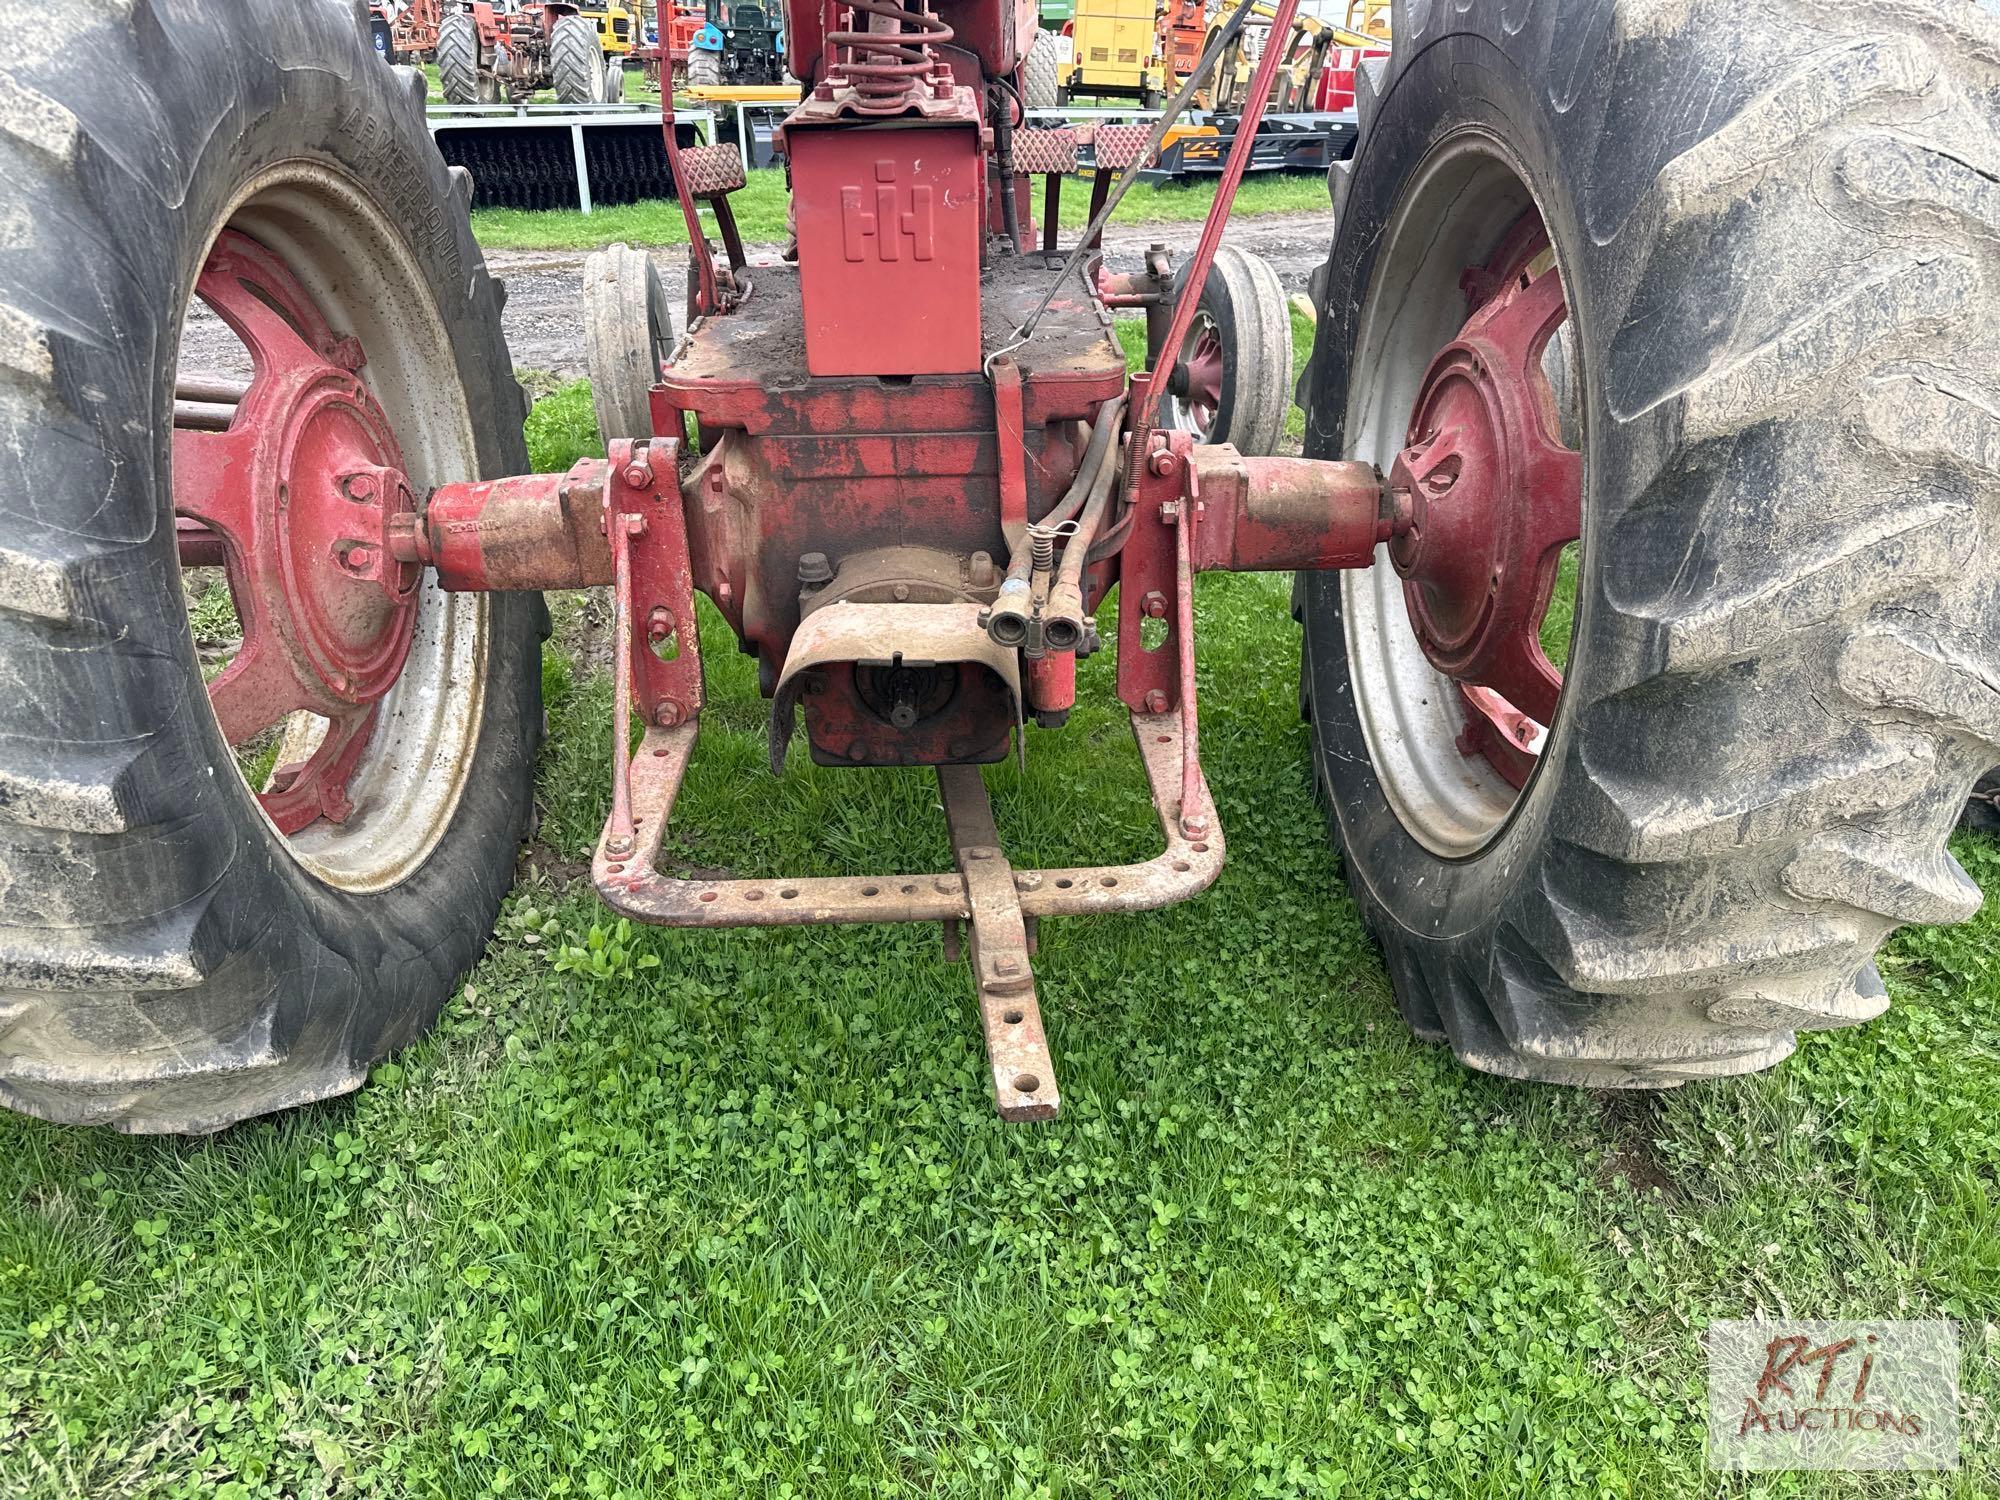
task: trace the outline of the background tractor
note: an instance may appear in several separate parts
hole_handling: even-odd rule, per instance
[[[780,84],[785,76],[783,31],[776,13],[753,0],[726,6],[722,0],[706,0],[702,23],[688,42],[688,82],[699,87],[756,86]]]
[[[1358,70],[1359,149],[1330,174],[1334,237],[1314,282],[1316,341],[1300,383],[1304,456],[1277,456],[1290,352],[1277,281],[1222,233],[1283,49],[1263,50],[1210,214],[1181,257],[1114,265],[1097,234],[1250,12],[1237,8],[1153,127],[1100,128],[1090,225],[1059,230],[1075,137],[1025,127],[1017,103],[1035,12],[1000,0],[791,0],[782,31],[802,97],[783,125],[796,246],[753,265],[730,208],[741,158],[663,135],[691,245],[684,320],[648,256],[614,246],[586,268],[589,356],[607,456],[532,472],[494,282],[423,120],[424,78],[374,57],[361,5],[262,0],[190,11],[173,48],[154,47],[149,19],[76,1],[54,46],[13,59],[12,86],[40,103],[0,132],[9,222],[26,226],[0,267],[6,334],[0,494],[0,1099],[56,1120],[191,1132],[356,1088],[372,1062],[423,1032],[488,939],[532,818],[545,589],[608,588],[614,647],[607,809],[589,878],[620,918],[681,928],[931,922],[970,964],[994,1102],[1008,1120],[1053,1115],[1062,1095],[1032,965],[1054,917],[1119,917],[1195,898],[1223,874],[1227,833],[1203,761],[1232,742],[1202,715],[1196,578],[1214,570],[1288,573],[1301,642],[1299,755],[1409,1026],[1479,1070],[1545,1083],[1656,1089],[1770,1067],[1809,1029],[1865,1022],[1887,1004],[1872,955],[1896,924],[1962,919],[1980,897],[1944,845],[1974,779],[2000,761],[2000,546],[1997,33],[1975,7],[1563,4],[1492,0],[1397,7],[1394,53]],[[740,875],[674,860],[675,804],[709,709],[698,610],[756,663],[767,763],[702,762],[750,801],[801,759],[845,776],[936,777],[939,864],[871,873],[846,826],[820,869]],[[1085,658],[1103,652],[1085,681],[1124,709],[1157,834],[1143,849],[1102,784],[1033,810],[1027,860],[1002,845],[981,768],[1062,751]],[[189,596],[237,629],[225,660],[196,650]],[[553,6],[506,23],[521,48],[581,17]],[[1145,366],[1129,375],[1115,314],[1145,315]],[[106,57],[146,60],[145,90],[104,89]],[[1239,834],[1305,839],[1239,796]],[[1138,966],[1118,985],[1176,985]]]
[[[631,51],[638,33],[637,12],[623,5],[587,7],[571,3],[517,4],[512,0],[461,0],[462,6],[441,21],[434,54],[442,92],[449,103],[466,104],[522,100],[550,88],[560,102],[569,104],[610,103],[623,96],[623,53]],[[618,59],[607,63],[607,40]]]
[[[383,0],[370,6],[370,35],[377,52],[386,63],[397,64],[428,61],[433,56],[446,0]]]

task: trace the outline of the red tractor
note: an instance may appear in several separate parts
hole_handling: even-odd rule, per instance
[[[691,927],[901,920],[966,932],[1000,1111],[1047,1117],[1060,1096],[1029,959],[1040,918],[1131,913],[1194,897],[1223,873],[1225,833],[1200,757],[1195,583],[1207,569],[1286,570],[1303,635],[1302,756],[1410,1027],[1488,1072],[1570,1085],[1660,1087],[1768,1067],[1807,1029],[1865,1021],[1887,1003],[1871,956],[1897,923],[1964,918],[1980,895],[1943,846],[1972,782],[2000,759],[2000,365],[2000,30],[1971,4],[1577,6],[1506,0],[1398,6],[1393,57],[1361,66],[1359,149],[1331,177],[1337,231],[1319,274],[1302,458],[1269,455],[1285,324],[1262,271],[1219,239],[1269,77],[1257,81],[1212,213],[1183,264],[1122,267],[1054,230],[1075,141],[1021,125],[1016,90],[1035,12],[1009,0],[792,0],[785,53],[805,92],[785,124],[797,257],[751,265],[729,210],[738,158],[665,140],[694,242],[685,328],[647,258],[613,252],[590,269],[591,345],[610,456],[529,473],[495,283],[422,121],[423,78],[381,66],[353,14],[321,0],[255,0],[188,11],[162,48],[151,6],[58,5],[65,44],[14,58],[1,146],[13,243],[0,266],[0,506],[0,1098],[39,1115],[141,1131],[201,1130],[356,1087],[371,1061],[420,1034],[487,941],[531,817],[544,589],[608,586],[617,620],[610,812],[591,869],[602,899],[631,920]],[[707,705],[695,616],[704,595],[760,664],[771,760],[937,777],[956,860],[945,869],[790,879],[672,875],[658,861]],[[1042,869],[1018,867],[997,839],[980,768],[1063,734],[1083,653],[1111,648],[1161,833],[1153,858]],[[232,609],[241,645],[223,661],[196,649],[186,573],[226,576],[197,606]],[[1143,166],[1152,139],[1100,132],[1095,207]],[[1147,314],[1149,367],[1129,379],[1113,317]]]
[[[430,61],[434,54],[444,14],[444,0],[377,0],[369,6],[371,40],[378,54],[387,62],[397,64]]]
[[[599,28],[575,3],[522,3],[518,0],[453,0],[453,11],[441,21],[434,52],[441,91],[449,104],[469,104],[524,100],[541,90],[553,90],[560,104],[614,103],[623,96],[623,63],[608,64]]]

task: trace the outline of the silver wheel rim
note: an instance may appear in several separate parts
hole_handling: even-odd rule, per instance
[[[415,492],[478,474],[477,451],[464,393],[455,380],[438,378],[456,367],[449,336],[416,262],[388,220],[356,185],[324,168],[293,164],[254,180],[214,226],[209,243],[226,228],[242,231],[281,257],[337,330],[359,338],[369,360],[360,374],[394,425]],[[447,594],[426,576],[418,603],[413,643],[401,675],[381,705],[376,730],[347,784],[354,811],[341,825],[321,820],[288,837],[265,819],[273,835],[303,868],[331,887],[366,893],[393,885],[421,866],[452,821],[473,757],[482,715],[490,611],[484,594]],[[279,762],[306,755],[323,731],[323,722],[299,713],[283,729]],[[193,301],[191,285],[181,299],[183,319]]]
[[[1346,457],[1376,463],[1387,473],[1405,439],[1407,421],[1431,360],[1464,323],[1467,309],[1459,278],[1467,267],[1481,264],[1519,214],[1536,205],[1531,191],[1494,141],[1483,135],[1462,135],[1442,144],[1416,173],[1391,214],[1376,254],[1376,275],[1361,304],[1345,418]],[[1346,652],[1357,714],[1377,777],[1402,826],[1423,846],[1446,859],[1474,856],[1494,839],[1534,790],[1535,776],[1517,792],[1483,756],[1462,754],[1456,741],[1465,724],[1454,683],[1430,664],[1409,621],[1403,586],[1383,544],[1370,569],[1344,572],[1340,581]],[[1575,346],[1568,338],[1551,343],[1551,357],[1562,358]],[[1545,751],[1546,733],[1528,748]]]

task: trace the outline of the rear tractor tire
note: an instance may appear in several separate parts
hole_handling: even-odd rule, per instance
[[[446,17],[441,23],[434,55],[442,95],[449,104],[465,105],[487,102],[498,92],[490,75],[482,69],[480,40],[477,24],[470,14],[460,12]]]
[[[722,83],[722,59],[720,53],[702,48],[691,48],[686,67],[688,85],[695,87],[720,87]]]
[[[1331,175],[1337,230],[1319,291],[1306,453],[1375,462],[1407,502],[1407,527],[1366,571],[1298,578],[1315,767],[1355,900],[1380,942],[1407,1023],[1479,1070],[1573,1085],[1657,1087],[1766,1068],[1792,1051],[1798,1031],[1865,1022],[1888,1004],[1872,955],[1898,923],[1963,920],[1981,895],[1943,846],[1975,779],[2000,761],[2000,558],[1999,195],[2000,23],[1974,6],[1865,3],[1806,11],[1786,0],[1747,0],[1717,15],[1617,1],[1578,15],[1554,4],[1396,5],[1394,53],[1358,75],[1359,146]]]
[[[500,299],[424,122],[422,74],[383,66],[348,9],[313,0],[242,0],[186,10],[173,48],[153,44],[148,11],[101,10],[74,46],[12,61],[12,78],[78,135],[61,153],[22,133],[0,134],[8,216],[63,231],[29,236],[0,263],[0,300],[20,337],[7,402],[0,406],[0,654],[12,690],[0,696],[0,1102],[45,1118],[143,1132],[196,1132],[356,1088],[371,1062],[422,1034],[489,935],[532,809],[532,765],[540,730],[537,596],[446,594],[365,539],[397,498],[452,480],[525,471],[521,400],[499,324]],[[149,86],[105,94],[105,69]],[[139,142],[176,142],[171,161],[133,148]]]
[[[552,86],[559,102],[574,105],[606,102],[606,60],[601,41],[594,24],[584,16],[571,14],[557,17],[551,34],[549,58]]]

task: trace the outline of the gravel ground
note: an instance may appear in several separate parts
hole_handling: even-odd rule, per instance
[[[488,252],[488,266],[508,284],[505,329],[516,367],[571,378],[583,376],[583,336],[580,285],[581,254],[569,252],[494,252]],[[1272,264],[1287,292],[1303,290],[1310,271],[1325,259],[1332,235],[1332,214],[1263,216],[1230,225],[1228,240],[1262,256]],[[1191,252],[1199,232],[1198,222],[1113,226],[1105,234],[1106,251],[1114,267],[1136,268],[1147,246],[1163,241],[1179,255]],[[653,251],[670,290],[684,284],[686,248],[672,245]],[[774,244],[748,247],[752,260],[776,258],[780,247]]]
[[[581,288],[582,253],[497,251],[488,253],[489,268],[506,282],[509,295],[503,319],[515,366],[568,379],[584,375]],[[1287,292],[1303,290],[1310,271],[1325,258],[1332,233],[1332,214],[1261,216],[1230,225],[1229,241],[1263,256],[1275,268]],[[190,311],[182,342],[183,368],[236,376],[248,375],[247,362],[234,336],[199,302]],[[1114,267],[1136,268],[1147,246],[1162,241],[1178,254],[1191,252],[1199,231],[1199,222],[1111,226],[1105,234],[1106,253]],[[670,246],[653,251],[671,288],[682,286],[687,258],[684,247]],[[779,245],[749,246],[752,260],[776,258]]]

